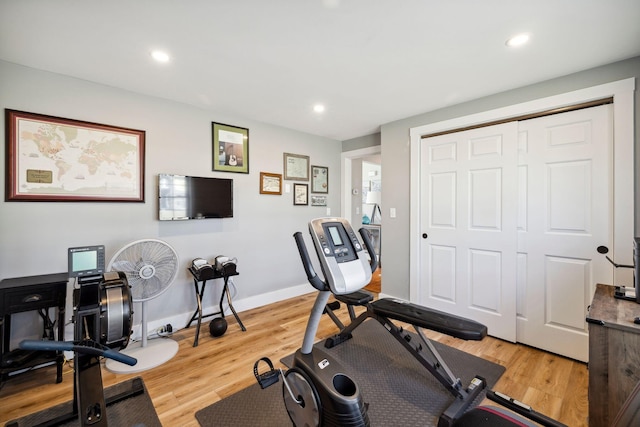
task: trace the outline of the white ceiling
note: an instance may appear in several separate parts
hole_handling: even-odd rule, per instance
[[[640,0],[217,0],[0,0],[0,59],[158,97],[186,103],[219,113],[243,117],[340,140],[376,133],[381,124],[488,95],[640,55]],[[531,33],[531,43],[518,50],[506,48],[505,39],[519,32]],[[155,48],[167,49],[173,60],[162,66],[152,61],[149,54]],[[320,116],[312,111],[313,103],[325,103],[327,112]]]

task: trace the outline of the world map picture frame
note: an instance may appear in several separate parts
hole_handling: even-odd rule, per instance
[[[145,148],[145,131],[14,110],[5,109],[7,159],[6,159],[5,201],[104,202],[144,202]]]

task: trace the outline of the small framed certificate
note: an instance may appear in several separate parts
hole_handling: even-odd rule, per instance
[[[309,202],[308,201],[308,184],[294,183],[294,198],[293,203],[294,205],[307,206]]]
[[[282,193],[282,174],[277,174],[264,172],[260,172],[260,194],[281,195]]]
[[[311,193],[328,193],[328,167],[319,166],[315,166],[311,165]]]
[[[284,179],[288,180],[309,181],[309,156],[288,153],[284,153]]]

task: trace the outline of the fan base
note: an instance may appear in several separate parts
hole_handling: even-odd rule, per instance
[[[137,342],[130,345],[120,352],[137,359],[137,364],[133,366],[127,365],[107,358],[105,365],[108,370],[115,373],[134,373],[148,370],[158,366],[168,361],[175,356],[178,350],[178,343],[172,339],[164,338],[159,338],[152,340],[148,340],[145,347],[141,347],[141,342]]]

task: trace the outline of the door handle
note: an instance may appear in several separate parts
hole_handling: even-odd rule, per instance
[[[422,236],[423,239],[427,239],[428,238],[428,234],[427,233],[423,233]]]

